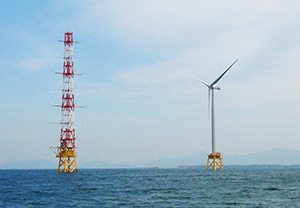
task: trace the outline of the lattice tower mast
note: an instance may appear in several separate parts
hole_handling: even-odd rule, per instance
[[[69,32],[66,32],[64,42],[64,60],[63,71],[62,75],[63,75],[62,97],[62,101],[61,112],[62,112],[61,119],[61,128],[60,147],[63,148],[67,147],[68,148],[75,148],[75,129],[74,124],[75,120],[75,116],[74,109],[75,111],[74,94],[74,76],[73,51],[73,33]]]
[[[53,105],[56,107],[61,107],[61,122],[60,145],[56,149],[56,155],[59,159],[59,162],[57,172],[77,172],[77,167],[76,160],[77,154],[75,151],[76,148],[75,143],[75,125],[74,127],[75,119],[75,115],[74,111],[76,106],[74,100],[74,76],[79,74],[74,74],[73,53],[73,32],[65,32],[64,40],[59,42],[64,42],[64,55],[63,72],[58,72],[55,74],[60,74],[63,76],[62,97],[62,105]]]

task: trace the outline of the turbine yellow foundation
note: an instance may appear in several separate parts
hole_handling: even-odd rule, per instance
[[[210,154],[209,153],[207,163],[206,170],[210,168],[208,167],[212,167],[214,171],[215,170],[219,167],[220,168],[223,170],[224,170],[223,162],[223,158],[221,153],[217,153],[213,154],[214,153]]]
[[[75,151],[75,149],[71,148],[73,149],[64,148],[60,148],[58,153],[56,157],[57,157],[59,158],[59,162],[57,172],[61,172],[68,173],[77,172],[77,168],[76,159],[77,155]]]

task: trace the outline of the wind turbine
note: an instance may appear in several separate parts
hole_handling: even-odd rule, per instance
[[[211,104],[211,127],[212,147],[212,153],[208,155],[207,168],[212,167],[215,171],[217,167],[219,167],[223,170],[222,154],[216,152],[216,147],[215,128],[215,123],[214,96],[214,90],[218,90],[222,89],[218,86],[215,86],[229,70],[238,60],[239,59],[237,59],[214,81],[210,84],[209,84],[202,80],[198,78],[193,76],[193,78],[194,78],[201,82],[206,86],[208,87],[208,106],[210,109],[210,102]],[[214,160],[211,163],[210,159]]]

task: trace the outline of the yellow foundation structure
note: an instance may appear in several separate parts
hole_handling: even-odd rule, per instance
[[[223,162],[223,158],[221,153],[212,153],[208,155],[207,166],[206,165],[206,170],[210,168],[211,167],[212,167],[214,171],[215,170],[219,167],[220,169],[224,170]]]
[[[57,172],[69,173],[76,172],[77,172],[77,168],[76,159],[77,155],[74,148],[70,149],[66,148],[61,148],[59,152],[56,157],[60,158],[59,159],[59,162]]]
[[[54,146],[50,147],[50,149],[55,153],[57,158],[59,158],[59,162],[57,172],[68,173],[77,172],[77,167],[76,160],[77,154],[75,150],[76,148],[66,148],[68,147],[62,148]]]

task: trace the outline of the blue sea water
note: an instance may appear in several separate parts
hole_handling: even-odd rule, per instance
[[[0,170],[0,207],[300,207],[300,166],[281,166],[277,167],[267,166],[255,167],[229,167],[223,171],[219,170],[213,171],[202,168],[186,169],[83,169],[76,173],[58,173],[54,170]]]

